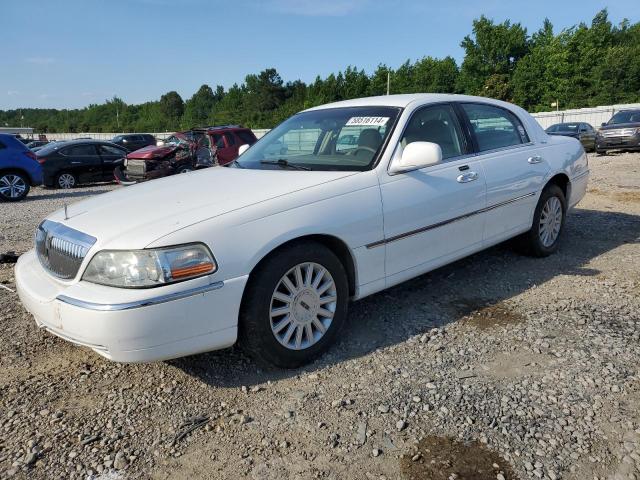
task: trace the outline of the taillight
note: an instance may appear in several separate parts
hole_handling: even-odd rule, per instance
[[[33,160],[38,160],[38,159],[35,153],[29,150],[27,151],[25,151],[24,154]]]
[[[40,164],[44,164],[47,160],[47,158],[45,157],[36,157],[36,159]]]

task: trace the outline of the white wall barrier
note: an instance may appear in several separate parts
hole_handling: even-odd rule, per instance
[[[632,109],[640,109],[640,103],[633,104],[623,104],[608,106],[601,106],[589,108],[574,109],[559,111],[533,113],[532,115],[544,129],[556,123],[573,122],[585,122],[590,124],[595,128],[600,127],[602,123],[606,122],[617,112],[621,110]]]

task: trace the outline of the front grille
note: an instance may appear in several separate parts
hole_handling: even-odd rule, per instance
[[[126,170],[128,175],[137,176],[144,176],[146,173],[146,161],[142,160],[138,160],[128,159],[127,162],[127,166]]]
[[[606,138],[613,137],[629,137],[634,135],[636,130],[635,128],[624,128],[626,129],[604,130],[600,132],[601,136]]]
[[[96,241],[94,237],[88,235],[56,222],[45,220],[37,227],[35,240],[37,256],[42,266],[53,275],[62,279],[70,279],[75,277],[85,256]]]

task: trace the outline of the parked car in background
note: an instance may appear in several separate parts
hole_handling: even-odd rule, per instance
[[[38,162],[35,154],[13,135],[5,134],[0,134],[0,199],[7,201],[17,201],[25,198],[28,194],[31,186],[36,186],[42,184],[43,176],[41,165]]]
[[[44,185],[59,188],[72,188],[81,183],[86,183],[113,180],[114,171],[116,167],[122,166],[127,150],[110,142],[89,139],[91,140],[74,140],[63,142],[53,142],[40,149],[36,154],[38,161],[43,166]]]
[[[69,341],[89,347],[110,360],[129,362],[154,361],[228,347],[239,340],[247,352],[263,361],[284,367],[298,367],[324,352],[341,333],[350,301],[360,299],[516,236],[529,254],[542,257],[558,251],[567,213],[584,197],[590,173],[584,148],[572,138],[547,135],[532,116],[513,104],[481,97],[439,94],[412,94],[355,99],[308,109],[279,124],[226,168],[211,168],[93,197],[51,214],[38,226],[34,249],[20,256],[14,273],[20,298],[39,326]],[[346,149],[337,140],[346,133],[357,137],[356,144]],[[287,150],[274,159],[266,157],[265,152]]]
[[[36,141],[31,141],[25,145],[33,151],[34,148],[42,147],[42,146],[46,145],[51,142],[44,140],[34,140]]]
[[[623,110],[615,113],[609,121],[603,124],[597,133],[596,142],[596,150],[598,154],[606,155],[607,151],[612,150],[624,150],[631,151],[640,150],[640,109],[635,109],[631,110]]]
[[[112,143],[119,145],[123,147],[128,151],[131,152],[147,146],[155,146],[157,142],[156,138],[150,134],[121,134],[123,135],[118,135],[112,139]]]
[[[163,141],[161,146],[149,146],[128,154],[126,159],[124,168],[116,170],[116,180],[123,184],[128,184],[162,177],[217,165],[226,165],[237,158],[239,147],[243,145],[252,145],[258,140],[250,129],[233,125],[226,126],[195,128],[185,132],[176,133]]]
[[[569,122],[565,123],[560,123],[552,125],[546,129],[546,133],[550,135],[557,135],[566,136],[578,139],[582,144],[586,151],[595,151],[596,147],[596,130],[589,123],[583,122]]]

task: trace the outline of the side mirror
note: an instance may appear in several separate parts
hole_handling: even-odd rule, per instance
[[[604,122],[600,125],[603,127],[607,125],[607,124],[608,123]]]
[[[245,152],[250,148],[250,145],[248,144],[244,144],[240,146],[238,152],[238,156],[242,155]]]
[[[403,150],[399,158],[396,157],[392,163],[390,170],[391,173],[399,173],[404,171],[415,170],[438,164],[442,162],[442,152],[441,148],[438,144],[430,142],[418,142],[409,143]]]

